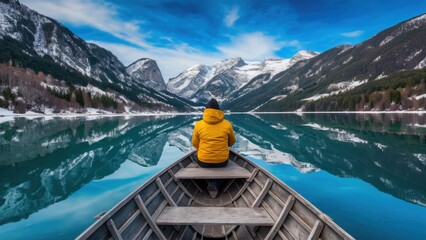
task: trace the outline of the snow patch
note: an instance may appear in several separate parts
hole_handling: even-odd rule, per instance
[[[420,54],[423,50],[419,50],[419,51],[412,53],[408,58],[407,56],[406,62],[409,62],[410,61],[415,57]]]
[[[426,125],[416,124],[408,124],[407,126],[415,127],[422,128],[426,128]]]
[[[378,76],[377,77],[375,80],[378,80],[386,77],[388,76],[383,73],[385,72],[383,72]]]
[[[426,154],[419,153],[417,154],[413,154],[415,158],[416,157],[423,165],[426,165]]]
[[[383,145],[379,143],[374,143],[374,145],[378,147],[381,151],[384,151],[385,147],[386,148],[388,147],[385,145]]]
[[[275,124],[277,125],[272,125],[270,126],[278,130],[287,130],[287,127],[284,126],[279,123]]]
[[[416,69],[421,69],[425,67],[426,67],[426,57],[421,61],[419,63],[415,68]]]
[[[394,36],[388,36],[383,40],[382,41],[379,45],[381,47],[386,44],[393,40],[394,38]]]
[[[416,100],[420,100],[421,99],[426,98],[426,94],[421,94],[423,95],[419,95],[414,97]]]
[[[382,177],[379,178],[381,182],[385,184],[387,187],[392,188],[393,188],[393,186],[390,180],[386,179]]]
[[[302,101],[315,101],[321,98],[327,97],[331,95],[327,93],[324,94],[318,94],[308,98],[302,99]]]
[[[287,164],[291,165],[296,168],[299,172],[304,173],[320,171],[315,166],[309,163],[300,162],[291,154],[283,152],[279,150],[275,149],[273,145],[269,143],[267,143],[271,145],[267,148],[269,149],[262,148],[256,144],[253,143],[243,136],[239,135],[237,138],[239,139],[236,146],[233,148],[237,149],[240,154],[253,157],[264,160],[268,163],[275,164]],[[263,139],[257,139],[260,141]]]
[[[378,62],[381,58],[381,56],[379,56],[372,61],[374,62]]]
[[[353,56],[351,56],[343,62],[343,64],[347,64],[349,62],[353,59]]]
[[[363,80],[359,81],[350,81],[342,82],[334,84],[330,84],[327,89],[328,90],[336,90],[329,93],[318,94],[308,98],[303,99],[301,100],[308,101],[315,101],[321,98],[339,94],[350,90],[353,89],[358,86],[367,82],[369,80]]]
[[[273,100],[278,101],[283,99],[287,97],[287,95],[278,95],[273,97],[269,100]]]
[[[368,141],[359,138],[354,135],[356,134],[349,133],[343,130],[325,127],[315,123],[310,123],[308,124],[303,124],[303,126],[311,127],[311,128],[324,131],[329,131],[330,133],[328,136],[330,139],[343,142],[368,144]]]

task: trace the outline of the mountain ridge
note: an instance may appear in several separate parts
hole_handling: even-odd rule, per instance
[[[423,14],[384,30],[367,40],[354,46],[343,45],[330,49],[307,61],[297,63],[285,71],[277,75],[268,83],[244,95],[240,95],[225,107],[234,111],[291,111],[302,110],[307,98],[327,96],[334,93],[333,86],[346,85],[377,80],[398,71],[416,68],[418,66],[424,68],[420,63],[425,62],[426,54],[426,40],[426,26],[425,15]],[[344,93],[345,89],[341,89],[340,93]]]
[[[318,53],[312,51],[302,50],[289,59],[272,58],[268,58],[260,62],[246,62],[240,57],[221,60],[211,66],[201,65],[195,65],[184,71],[174,78],[171,78],[167,84],[168,90],[175,93],[180,96],[188,98],[195,102],[207,102],[211,96],[220,100],[225,101],[230,97],[232,97],[232,93],[245,86],[253,79],[263,74],[267,74],[271,77],[287,69],[296,63],[316,56]]]
[[[50,74],[58,80],[63,80],[72,87],[70,91],[71,98],[66,97],[66,101],[72,101],[79,93],[74,91],[90,84],[113,96],[112,101],[117,102],[111,106],[116,106],[120,103],[127,105],[127,109],[135,111],[189,111],[193,108],[187,103],[168,93],[161,93],[146,85],[137,77],[130,76],[126,71],[126,67],[109,51],[92,43],[87,43],[61,24],[55,20],[40,14],[17,1],[0,0],[0,6],[0,37],[2,52],[0,59],[2,63],[9,63],[17,67],[29,68],[35,71]],[[19,86],[7,86],[3,85],[0,90],[10,89],[18,87],[17,93],[19,96]],[[5,107],[13,110],[18,102],[12,101]],[[30,108],[34,108],[34,104],[25,101],[29,99],[22,99]],[[94,93],[83,92],[84,97]],[[60,108],[46,102],[49,107]],[[159,78],[163,79],[158,69]],[[78,108],[85,107],[83,103]],[[126,101],[122,100],[123,97],[128,99]]]

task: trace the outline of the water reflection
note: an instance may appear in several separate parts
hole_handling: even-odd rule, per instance
[[[90,181],[103,178],[117,171],[124,161],[131,161],[142,166],[153,166],[158,163],[166,144],[177,147],[182,153],[193,150],[190,141],[194,121],[201,116],[164,116],[162,117],[119,117],[56,119],[39,118],[33,120],[18,118],[0,124],[0,213],[0,225],[26,218],[31,214],[54,203],[65,199]],[[424,116],[406,114],[402,115],[377,114],[373,115],[361,114],[319,114],[297,115],[291,114],[257,115],[244,114],[226,116],[232,122],[237,136],[237,142],[233,149],[243,154],[273,163],[290,164],[303,173],[307,173],[324,170],[337,176],[358,178],[373,185],[378,189],[401,199],[421,205],[426,206],[426,127],[426,120]]]
[[[88,120],[84,118],[68,119],[43,119],[30,120],[23,118],[19,118],[1,125],[0,146],[0,177],[1,181],[0,190],[0,225],[12,221],[17,221],[47,206],[64,199],[87,183],[95,179],[100,179],[115,172],[123,162],[128,159],[144,166],[151,166],[157,164],[169,134],[192,122],[192,117],[179,116],[175,117],[113,118],[104,118]],[[178,140],[176,145],[181,146]]]
[[[416,126],[425,126],[425,117],[417,115],[399,115],[379,114],[375,115],[353,114],[310,114],[302,116],[292,115],[247,115],[231,116],[231,120],[242,137],[247,139],[262,149],[289,154],[290,163],[302,172],[313,171],[318,168],[342,177],[354,177],[370,183],[381,191],[389,193],[398,198],[421,205],[426,206],[426,141],[426,128],[416,128]],[[262,159],[268,159],[267,155]]]

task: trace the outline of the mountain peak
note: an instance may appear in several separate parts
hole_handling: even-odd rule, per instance
[[[302,50],[298,52],[290,59],[290,63],[294,64],[294,63],[305,60],[312,58],[318,55],[320,53],[308,50]]]
[[[155,60],[148,58],[141,58],[128,66],[125,71],[131,76],[138,82],[146,86],[154,89],[158,91],[165,90],[167,88],[162,75],[161,74],[160,67],[159,69],[157,63]]]
[[[308,50],[302,50],[298,52],[291,58],[311,58],[318,55],[319,53],[314,51]]]
[[[142,83],[144,85],[157,90],[166,90],[166,85],[163,78],[160,70],[155,60],[148,58],[141,58],[128,66],[125,71],[131,76],[138,82]]]
[[[418,16],[412,19],[407,21],[408,24],[425,24],[426,22],[426,14],[425,14]]]
[[[232,58],[221,60],[221,61],[216,63],[212,66],[215,70],[215,74],[221,72],[231,69],[235,67],[241,67],[245,65],[247,65],[241,57],[234,57],[236,58]]]
[[[140,58],[128,66],[127,69],[130,70],[127,72],[130,74],[132,73],[130,71],[136,71],[140,69],[138,68],[147,68],[154,65],[157,65],[155,60],[148,58]]]

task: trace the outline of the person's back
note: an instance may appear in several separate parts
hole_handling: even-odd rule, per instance
[[[199,121],[195,124],[192,140],[192,144],[197,150],[197,156],[198,164],[202,167],[210,168],[213,167],[224,167],[227,165],[229,154],[229,147],[233,145],[236,140],[231,123],[224,119],[224,113],[220,109],[216,100],[212,98],[207,105],[203,115],[203,120]],[[219,187],[218,181],[213,181],[215,189]]]

